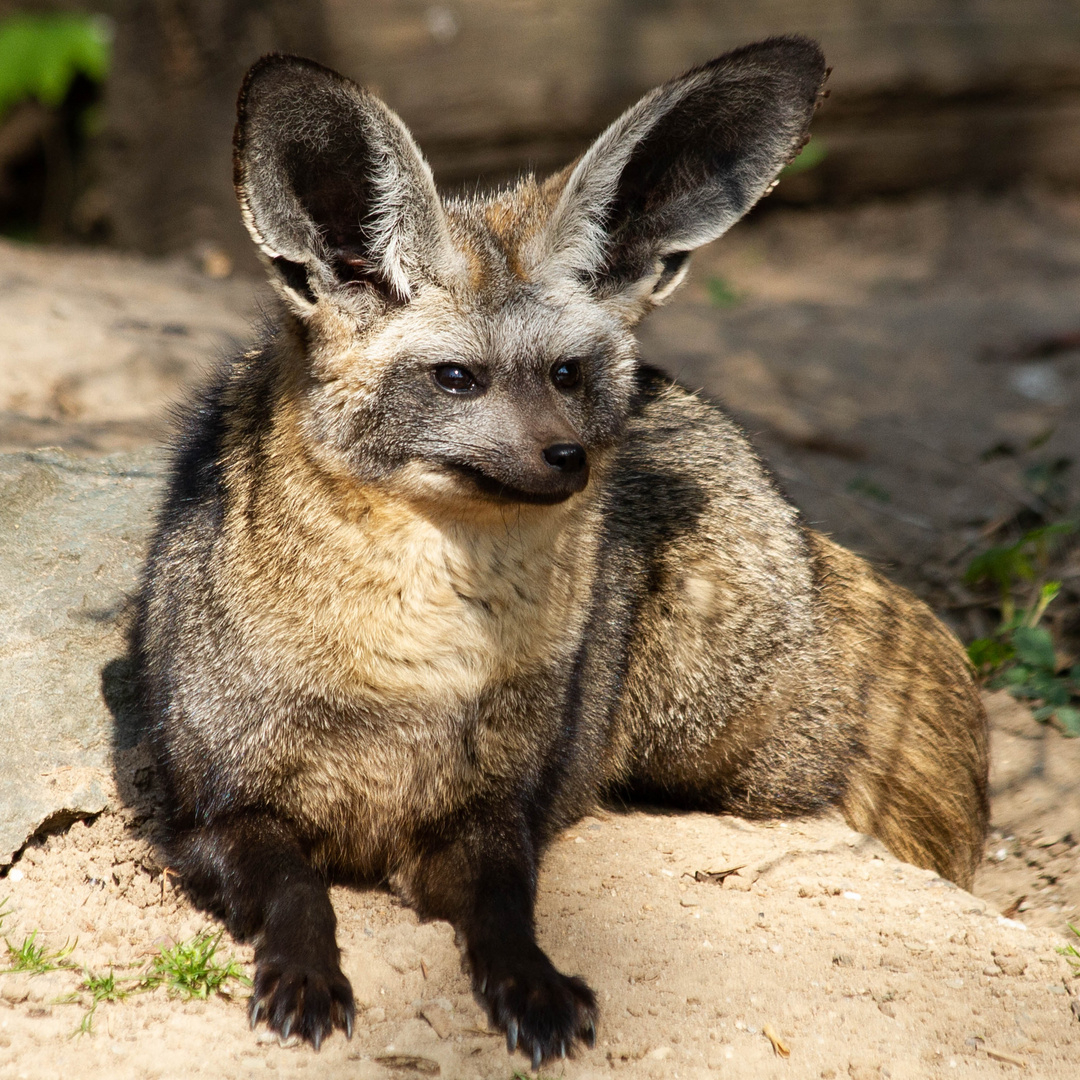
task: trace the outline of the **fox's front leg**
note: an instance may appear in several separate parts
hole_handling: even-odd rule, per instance
[[[234,936],[255,942],[256,975],[249,1009],[252,1027],[262,1018],[285,1039],[294,1034],[310,1041],[317,1051],[324,1037],[337,1025],[351,1038],[355,1012],[352,988],[340,968],[335,919],[326,884],[311,864],[291,824],[265,813],[236,814],[222,820],[177,831],[169,845],[175,868],[200,902],[222,915]]]
[[[416,839],[411,856],[398,874],[401,886],[421,916],[448,919],[463,937],[475,989],[484,999],[492,1022],[506,1032],[508,1051],[520,1047],[530,1057],[534,1070],[545,1060],[566,1055],[579,1038],[590,1047],[594,1046],[597,1009],[594,994],[582,978],[561,974],[535,942],[534,911],[539,855],[536,842],[522,815],[505,807],[490,807],[479,813],[469,813],[456,835],[436,829]]]

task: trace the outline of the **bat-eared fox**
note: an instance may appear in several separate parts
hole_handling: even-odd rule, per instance
[[[583,978],[560,973],[534,940],[538,864],[553,836],[607,796],[759,817],[808,814],[836,805],[853,828],[877,836],[898,856],[968,886],[980,856],[986,818],[986,720],[960,645],[922,603],[802,521],[725,412],[637,360],[634,326],[684,280],[692,250],[719,237],[764,194],[804,143],[827,70],[815,42],[783,36],[731,52],[654,89],[612,123],[577,161],[542,182],[530,176],[490,196],[443,198],[404,123],[370,92],[312,61],[274,54],[254,64],[239,95],[234,174],[244,219],[280,296],[280,315],[262,343],[223,366],[193,405],[176,443],[170,481],[142,587],[134,644],[143,700],[168,797],[168,856],[193,895],[257,949],[250,1019],[318,1045],[337,1026],[352,1035],[354,995],[341,969],[328,878],[386,880],[421,916],[448,920],[458,931],[475,990],[496,1025],[537,1064],[595,1040],[596,997]]]

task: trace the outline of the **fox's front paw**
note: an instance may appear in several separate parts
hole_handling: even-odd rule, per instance
[[[285,1040],[294,1035],[309,1041],[318,1051],[324,1038],[336,1027],[341,1028],[348,1038],[352,1037],[355,1012],[354,998],[350,983],[336,964],[320,967],[271,959],[260,959],[257,963],[253,991],[249,1004],[249,1016],[252,1029],[262,1019]]]
[[[511,954],[495,958],[473,958],[474,983],[487,1005],[492,1022],[506,1031],[508,1052],[520,1047],[529,1057],[534,1071],[546,1060],[566,1056],[580,1039],[590,1048],[594,1047],[597,1010],[594,993],[581,978],[562,975],[551,963],[539,948],[534,945],[516,957]]]

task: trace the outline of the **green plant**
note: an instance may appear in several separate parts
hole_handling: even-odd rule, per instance
[[[215,957],[223,931],[202,933],[189,940],[176,943],[169,949],[163,949],[141,970],[126,976],[117,976],[115,964],[106,974],[98,974],[69,960],[78,940],[52,952],[37,943],[38,930],[34,930],[18,947],[5,938],[10,966],[0,971],[37,975],[62,968],[80,971],[82,978],[77,991],[55,1000],[57,1004],[84,1004],[87,1008],[74,1034],[90,1034],[97,1007],[104,1002],[118,1002],[134,994],[150,992],[163,986],[170,994],[205,999],[216,993],[227,993],[226,984],[232,979],[250,988],[251,982],[236,959],[231,956],[223,962]],[[0,902],[0,926],[8,913],[6,899]]]
[[[816,137],[810,137],[794,160],[789,163],[780,173],[781,178],[793,175],[811,170],[824,161],[827,156],[827,150],[821,139]]]
[[[1032,607],[1033,614],[1024,625],[1034,626],[1056,594],[1056,587],[1048,598],[1044,595],[1047,587],[1056,583],[1042,581],[1046,575],[1051,549],[1056,539],[1075,532],[1075,525],[1070,522],[1057,522],[1038,527],[1027,532],[1014,544],[993,547],[975,557],[969,564],[964,579],[970,585],[979,585],[987,581],[998,588],[1003,626],[1013,623],[1017,616],[1015,593],[1022,583],[1039,581]]]
[[[1047,579],[1050,551],[1056,539],[1075,531],[1074,524],[1060,521],[1028,531],[1014,544],[992,547],[972,560],[964,577],[968,585],[990,584],[997,588],[1001,622],[992,636],[976,639],[968,647],[969,660],[990,687],[1007,689],[1014,697],[1036,703],[1032,715],[1041,722],[1053,721],[1067,737],[1080,735],[1080,664],[1061,672],[1051,632],[1039,622],[1060,591],[1060,582]],[[1029,596],[1026,606],[1019,602],[1018,595],[1026,587]]]
[[[84,970],[84,979],[79,989],[89,993],[91,998],[89,1006],[76,1030],[76,1034],[91,1034],[93,1019],[98,1006],[103,1002],[119,1002],[134,993],[144,992],[153,989],[146,977],[142,976],[126,979],[117,979],[114,970],[110,969],[108,975],[96,975]],[[79,1000],[78,995],[74,995],[69,1001],[74,1002]],[[126,987],[125,983],[133,984]]]
[[[1057,947],[1057,952],[1065,957],[1072,968],[1075,976],[1080,977],[1080,952],[1074,943],[1071,942],[1065,946]],[[1080,930],[1070,922],[1067,925],[1070,931],[1080,940]]]
[[[862,495],[878,502],[885,503],[891,500],[890,492],[865,475],[860,475],[853,478],[847,485],[847,490],[852,493]]]
[[[9,972],[17,972],[33,974],[42,974],[63,967],[71,966],[66,960],[78,942],[68,943],[62,948],[53,952],[47,951],[44,945],[37,945],[38,930],[34,930],[18,947],[5,938],[10,966],[3,970]]]
[[[36,99],[48,107],[57,107],[62,103],[77,75],[82,74],[94,82],[102,82],[108,72],[110,57],[110,35],[108,23],[99,17],[75,13],[16,15],[0,21],[0,120],[9,108],[23,100]]]
[[[728,308],[736,306],[739,302],[740,298],[727,281],[720,277],[714,276],[708,279],[706,285],[710,301],[715,306],[721,308]]]
[[[245,975],[238,961],[231,957],[223,964],[214,959],[223,932],[212,933],[207,931],[186,942],[179,942],[170,949],[162,949],[151,962],[147,978],[157,985],[164,985],[170,993],[192,998],[207,998],[212,994],[220,992],[229,980],[233,979],[249,987],[252,981]]]
[[[223,993],[230,979],[250,987],[251,981],[233,957],[222,963],[214,958],[223,932],[216,933],[205,932],[187,941],[175,943],[170,949],[161,949],[143,970],[127,977],[117,977],[114,967],[106,975],[97,975],[83,968],[83,980],[78,989],[83,993],[70,996],[62,1002],[86,1004],[85,995],[89,994],[89,1004],[74,1034],[92,1034],[95,1012],[102,1002],[119,1002],[134,994],[151,992],[163,986],[171,994],[204,999],[215,993]]]

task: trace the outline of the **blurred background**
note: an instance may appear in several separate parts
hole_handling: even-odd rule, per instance
[[[862,552],[931,601],[969,643],[984,676],[1007,682],[1061,732],[1080,733],[1080,553],[1076,541],[1080,389],[1080,3],[1071,0],[335,0],[0,0],[0,235],[0,415],[0,449],[56,445],[81,455],[159,444],[169,436],[169,408],[208,363],[243,343],[267,296],[231,190],[231,142],[236,92],[248,64],[268,51],[301,52],[370,86],[404,117],[446,189],[499,184],[530,168],[542,173],[572,159],[617,113],[650,87],[729,48],[777,33],[801,32],[820,39],[834,73],[810,143],[770,196],[723,240],[698,254],[689,285],[642,329],[643,354],[733,410],[809,520]]]
[[[118,0],[4,2],[0,62],[0,229],[56,237],[88,238],[160,255],[213,243],[242,263],[252,258],[231,195],[229,153],[236,89],[249,63],[269,50],[296,52],[315,58],[372,87],[400,113],[425,148],[439,181],[449,185],[507,178],[528,167],[543,171],[571,159],[603,125],[649,87],[726,49],[779,32],[802,32],[820,40],[833,67],[831,106],[816,121],[817,161],[782,187],[779,199],[810,205],[939,188],[998,188],[1032,180],[1073,187],[1080,183],[1080,6],[1072,0],[458,0]],[[22,56],[28,51],[47,70],[43,79]]]

